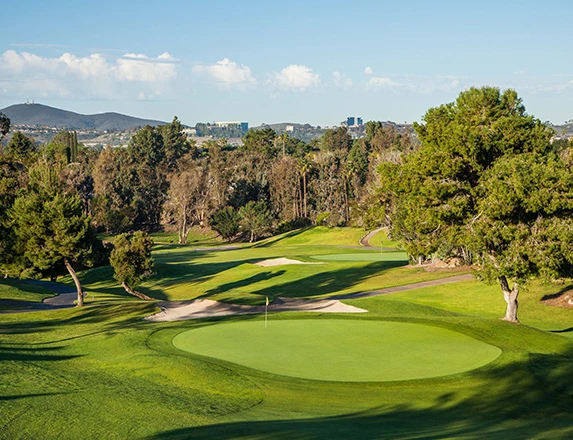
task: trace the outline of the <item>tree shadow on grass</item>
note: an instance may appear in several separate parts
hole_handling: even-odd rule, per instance
[[[573,285],[568,285],[554,293],[545,295],[541,298],[541,301],[543,301],[558,298],[560,297],[564,294],[573,290]]]
[[[272,237],[267,239],[260,243],[256,243],[251,246],[254,248],[266,248],[281,242],[281,241],[292,238],[314,228],[313,226],[309,227],[306,227],[287,232],[279,236]]]
[[[4,347],[0,346],[0,362],[5,361],[20,361],[24,362],[47,361],[57,361],[73,359],[82,356],[78,355],[67,355],[53,354],[63,349],[63,347],[51,347],[33,348],[11,347]]]
[[[34,312],[19,320],[0,321],[0,336],[6,335],[29,334],[49,332],[55,328],[63,328],[74,325],[105,323],[101,330],[84,333],[80,332],[78,337],[111,331],[143,322],[139,314],[127,319],[125,315],[136,310],[144,310],[146,314],[152,314],[156,306],[154,302],[144,301],[135,301],[116,304],[109,304],[103,303],[77,308],[69,308],[64,310],[42,311]],[[48,342],[28,343],[22,343],[0,342],[0,346],[33,345],[42,345],[57,342],[52,340]],[[30,319],[37,314],[39,315],[37,319]],[[75,339],[71,337],[60,340]],[[60,316],[56,313],[66,313]]]
[[[255,258],[230,261],[217,262],[201,261],[201,259],[189,259],[188,257],[177,262],[170,258],[169,261],[157,262],[155,269],[156,275],[148,281],[152,283],[155,282],[159,283],[164,287],[169,287],[176,284],[193,282],[197,283],[206,281],[212,278],[219,273],[241,265],[247,263],[252,263],[259,260]],[[198,257],[204,256],[204,253],[197,253]]]
[[[4,396],[0,395],[0,401],[11,401],[29,398],[43,397],[70,394],[66,392],[51,392],[49,393],[41,393],[22,395],[8,395]]]
[[[282,284],[278,284],[252,292],[252,293],[270,297],[309,297],[322,296],[336,293],[351,288],[356,285],[371,277],[379,274],[384,271],[397,267],[403,266],[405,262],[397,260],[398,261],[390,261],[374,262],[366,265],[318,273],[301,279]]]
[[[199,298],[207,298],[215,294],[221,293],[225,292],[229,290],[245,287],[249,285],[279,277],[285,273],[285,270],[280,270],[276,272],[269,272],[269,271],[260,273],[247,278],[232,282],[221,285],[213,289],[208,290],[205,295],[203,295]]]
[[[306,419],[232,422],[173,430],[160,433],[149,438],[167,440],[187,439],[244,439],[248,438],[285,440],[294,438],[301,439],[439,439],[446,438],[483,439],[540,438],[567,439],[573,437],[573,415],[570,411],[570,404],[573,397],[573,349],[561,355],[543,354],[530,355],[526,360],[507,363],[496,368],[485,368],[469,374],[482,386],[476,386],[469,395],[460,396],[454,392],[437,393],[433,405],[424,408],[416,407],[415,401],[411,405],[383,406],[360,412],[338,416]]]
[[[569,328],[558,330],[551,330],[552,333],[568,333],[573,331],[573,327],[569,327]]]

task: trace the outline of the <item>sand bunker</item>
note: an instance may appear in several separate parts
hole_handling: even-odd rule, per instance
[[[316,263],[304,262],[296,260],[286,258],[281,258],[271,259],[260,261],[254,264],[264,267],[267,267],[283,265],[304,264],[322,264],[320,263]]]
[[[244,314],[257,314],[264,313],[266,306],[256,306],[229,304],[211,300],[203,300],[199,299],[191,301],[171,302],[160,303],[161,312],[145,317],[145,320],[156,322],[176,321],[221,316]],[[359,313],[368,312],[366,310],[347,305],[337,300],[308,300],[288,298],[276,298],[268,307],[268,312],[298,311],[328,313]]]

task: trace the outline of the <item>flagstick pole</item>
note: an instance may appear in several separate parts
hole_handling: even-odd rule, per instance
[[[267,299],[265,306],[265,322],[264,326],[266,330],[267,327],[267,317],[268,305],[268,301]]]

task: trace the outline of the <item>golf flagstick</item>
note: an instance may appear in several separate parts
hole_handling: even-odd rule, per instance
[[[267,326],[267,316],[269,301],[268,297],[266,297],[265,312],[265,323],[264,325],[266,330]]]

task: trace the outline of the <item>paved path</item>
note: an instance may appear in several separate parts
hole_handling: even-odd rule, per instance
[[[77,296],[77,292],[74,287],[71,287],[60,283],[40,280],[22,280],[23,283],[42,287],[57,294],[56,296],[44,299],[44,301],[40,303],[34,302],[14,301],[10,304],[17,304],[27,308],[24,309],[17,310],[1,311],[0,313],[19,313],[44,310],[51,310],[74,307]]]
[[[332,296],[328,298],[333,299],[341,300],[346,299],[355,299],[388,294],[434,286],[469,280],[473,279],[473,275],[469,274],[464,274],[445,278],[427,281],[405,285],[392,287],[376,290],[357,293]]]
[[[224,251],[237,250],[242,248],[240,246],[230,245],[226,245],[224,246],[211,247],[199,248],[194,248],[193,251],[202,252],[209,252]]]
[[[398,249],[394,248],[382,248],[375,246],[371,246],[370,241],[374,235],[375,235],[379,232],[385,229],[384,227],[381,227],[370,232],[364,236],[359,240],[360,245],[363,247],[373,248],[382,250],[383,251],[395,251]]]

